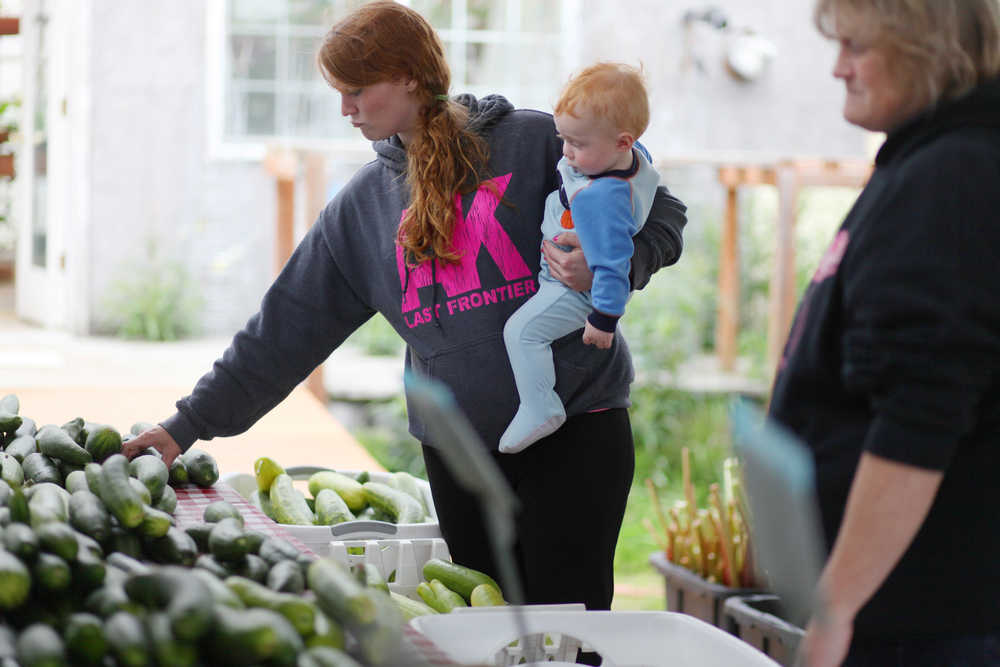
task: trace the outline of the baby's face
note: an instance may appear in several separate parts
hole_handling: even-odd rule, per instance
[[[563,154],[571,166],[586,175],[590,176],[614,169],[628,168],[631,164],[631,142],[621,142],[622,134],[614,130],[607,121],[594,117],[590,111],[579,111],[579,117],[566,113],[554,115],[557,132],[563,140]]]

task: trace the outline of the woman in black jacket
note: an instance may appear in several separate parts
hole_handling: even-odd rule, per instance
[[[1000,11],[996,0],[818,0],[815,16],[819,30],[840,43],[834,74],[846,84],[844,116],[850,123],[888,135],[876,158],[874,174],[840,228],[802,300],[781,361],[771,401],[771,415],[806,441],[814,453],[821,513],[831,552],[819,586],[828,613],[810,624],[803,647],[808,666],[1000,665],[1000,519],[994,488],[1000,461],[1000,84]]]

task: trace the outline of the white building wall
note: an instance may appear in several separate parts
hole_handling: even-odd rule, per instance
[[[862,156],[865,150],[864,133],[842,120],[843,84],[830,76],[835,55],[834,45],[818,34],[811,22],[812,1],[766,0],[715,0],[709,4],[687,0],[630,0],[626,4],[600,0],[582,0],[584,20],[579,59],[584,64],[597,60],[612,60],[644,65],[648,79],[654,116],[644,141],[658,160],[698,156],[755,154],[757,158],[792,156]],[[747,27],[773,42],[778,53],[760,78],[753,82],[740,82],[725,71],[722,63],[730,36]],[[711,4],[719,8],[729,19],[729,29],[724,32],[696,22],[686,34],[683,20],[686,10],[702,10]]]
[[[124,0],[94,0],[92,7],[92,110],[90,163],[92,239],[90,254],[91,330],[102,326],[101,304],[153,244],[163,258],[181,261],[190,271],[204,304],[200,323],[203,333],[234,332],[254,312],[271,276],[274,197],[273,181],[258,162],[210,160],[206,146],[205,81],[206,3],[201,0],[174,0],[165,3]]]

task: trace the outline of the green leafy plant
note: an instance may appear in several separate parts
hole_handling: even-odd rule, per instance
[[[113,283],[106,301],[106,321],[103,326],[126,338],[135,338],[153,341],[170,341],[195,333],[202,300],[195,283],[186,267],[178,261],[162,257],[154,240],[147,243],[146,261],[127,262]]]

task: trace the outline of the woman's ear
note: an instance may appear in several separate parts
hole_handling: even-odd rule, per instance
[[[414,79],[409,79],[405,85],[407,92],[415,92],[418,86],[418,82]]]

